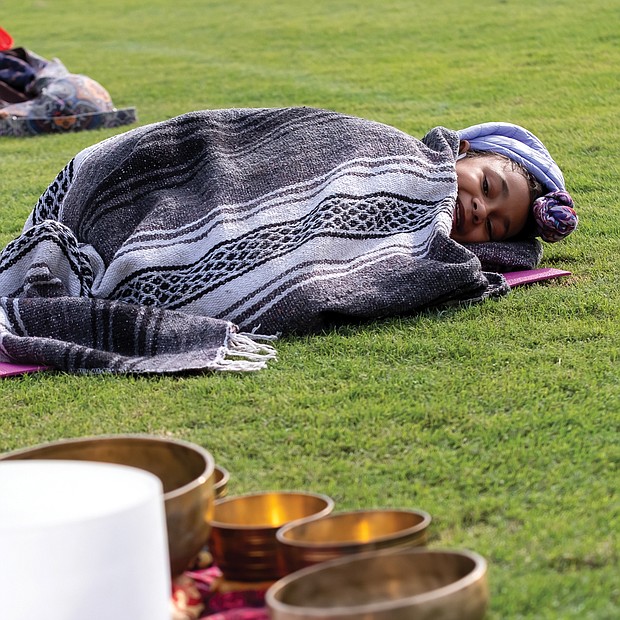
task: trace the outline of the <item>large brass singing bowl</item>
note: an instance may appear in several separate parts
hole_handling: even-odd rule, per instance
[[[284,575],[305,567],[346,555],[378,549],[420,546],[426,544],[431,517],[428,513],[418,510],[401,510],[379,509],[334,513],[317,520],[305,521],[285,525],[277,531],[276,536],[280,547],[279,551]]]
[[[487,563],[480,555],[467,551],[443,551],[420,549],[380,550],[336,559],[300,570],[278,581],[269,588],[266,594],[266,604],[272,620],[312,620],[317,618],[339,620],[479,620],[484,617],[488,604]]]
[[[211,533],[209,541],[209,549],[217,565],[227,580],[231,581],[254,582],[274,581],[282,576],[278,560],[278,547],[276,539],[276,531],[284,524],[301,519],[312,518],[319,518],[328,514],[333,510],[334,503],[332,499],[324,495],[305,492],[263,492],[229,497],[216,501],[211,522]]]
[[[214,460],[210,453],[198,445],[178,440],[138,435],[115,435],[63,440],[20,450],[0,456],[0,459],[15,460],[22,459],[53,459],[103,462],[127,465],[148,471],[159,477],[163,486],[171,571],[172,577],[181,574],[206,543],[210,528],[208,522],[213,512],[215,467]]]

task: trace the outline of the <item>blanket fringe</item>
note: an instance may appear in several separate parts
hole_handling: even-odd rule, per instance
[[[265,337],[253,334],[231,332],[229,335],[225,345],[226,349],[224,357],[218,363],[219,370],[230,371],[252,371],[259,370],[267,366],[267,362],[277,359],[277,351],[272,345],[262,343],[257,340],[273,340],[273,337]]]

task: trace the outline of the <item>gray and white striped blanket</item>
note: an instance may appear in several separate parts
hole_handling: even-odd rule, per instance
[[[235,109],[197,112],[139,128],[101,142],[75,156],[43,194],[20,235],[0,255],[0,351],[6,360],[43,363],[68,370],[135,372],[174,372],[193,369],[250,369],[262,367],[274,350],[247,333],[270,335],[315,332],[336,322],[406,314],[425,307],[457,301],[477,301],[507,292],[508,287],[501,275],[484,273],[477,256],[449,238],[456,192],[455,158],[459,138],[450,130],[436,127],[420,141],[392,127],[325,110],[307,108]]]

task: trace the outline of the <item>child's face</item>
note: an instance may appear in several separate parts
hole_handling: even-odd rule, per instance
[[[511,167],[510,162],[492,155],[484,156],[467,157],[456,162],[458,191],[456,206],[454,212],[451,237],[461,243],[474,243],[505,240],[516,235],[524,228],[528,218],[530,207],[530,192],[525,177]]]

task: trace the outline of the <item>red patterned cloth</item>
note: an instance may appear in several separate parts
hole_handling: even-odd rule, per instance
[[[264,602],[265,588],[240,589],[225,589],[221,571],[217,567],[213,566],[208,568],[188,571],[173,581],[173,592],[171,601],[174,620],[269,620]]]
[[[190,576],[182,575],[173,580],[171,602],[172,620],[197,620],[201,615],[204,609],[201,594],[194,581]]]

